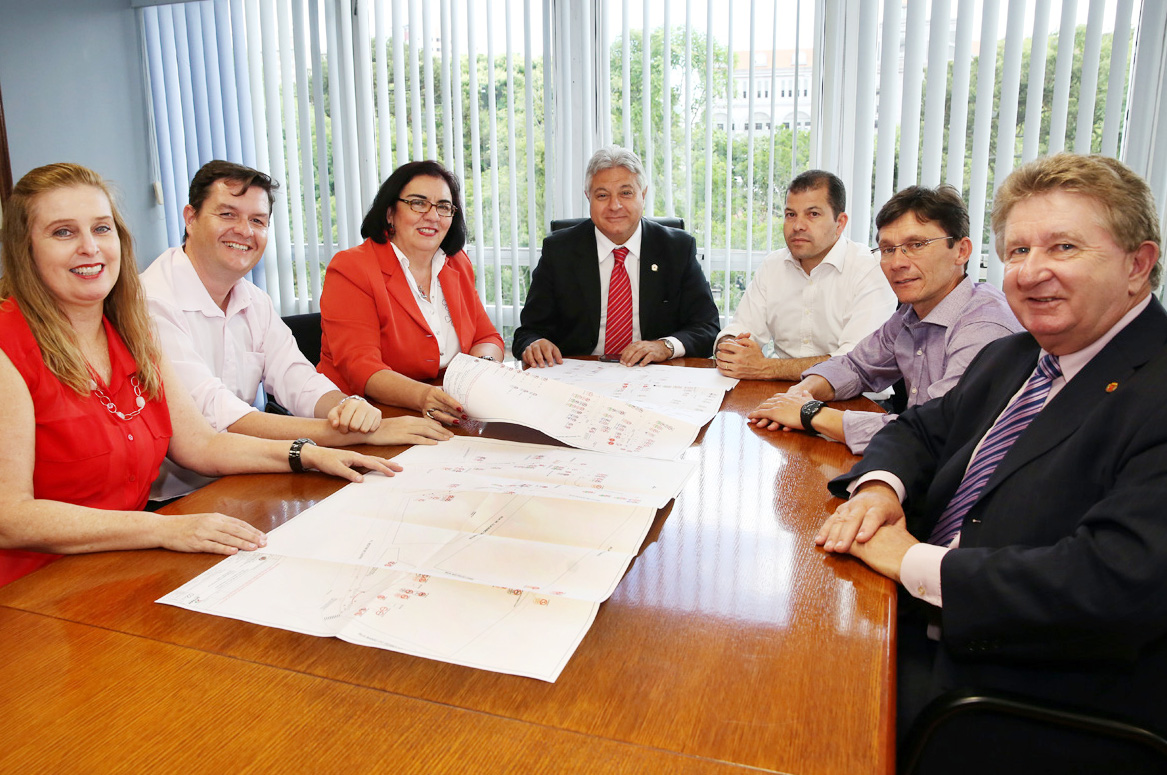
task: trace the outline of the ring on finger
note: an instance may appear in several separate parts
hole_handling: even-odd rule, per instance
[[[431,408],[426,410],[425,414],[431,419],[435,419],[434,416],[435,409]]]

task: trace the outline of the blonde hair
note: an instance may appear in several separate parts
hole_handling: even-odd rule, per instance
[[[1122,162],[1109,156],[1060,153],[1034,160],[1014,170],[995,194],[991,218],[998,254],[1003,255],[1005,226],[1012,208],[1023,199],[1055,191],[1062,191],[1090,197],[1096,202],[1104,225],[1117,245],[1131,253],[1145,242],[1151,242],[1161,248],[1160,227],[1154,197],[1147,183]],[[1157,260],[1149,278],[1152,289],[1159,287],[1163,269],[1161,260]]]
[[[88,186],[100,189],[108,199],[120,245],[120,269],[118,278],[104,302],[104,313],[123,340],[137,365],[137,376],[144,394],[153,399],[162,396],[162,384],[158,364],[159,354],[133,254],[132,238],[103,179],[93,171],[76,164],[58,163],[32,169],[16,184],[7,203],[0,247],[3,275],[0,279],[0,298],[15,298],[39,346],[46,365],[58,379],[81,395],[90,393],[90,369],[76,339],[75,332],[41,277],[32,253],[31,224],[37,197],[53,190],[72,187]]]

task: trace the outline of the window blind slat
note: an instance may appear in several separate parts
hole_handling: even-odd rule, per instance
[[[971,159],[970,189],[966,200],[970,217],[970,235],[973,245],[972,256],[980,256],[983,245],[982,231],[984,224],[992,120],[996,57],[996,35],[982,33],[977,78],[977,94],[974,116],[974,132]],[[990,31],[998,29],[999,4],[997,0],[984,0],[981,31]],[[990,271],[993,265],[991,240],[988,248]]]
[[[851,239],[866,241],[872,233],[872,171],[875,160],[875,87],[879,51],[877,42],[878,10],[874,3],[863,3],[858,22],[858,44],[856,48],[856,90],[857,96],[854,117],[854,164],[850,178],[849,210],[854,220],[850,231]],[[875,199],[876,206],[880,206],[883,200]]]
[[[1075,153],[1090,154],[1093,143],[1094,116],[1097,94],[1105,0],[1090,0],[1085,33],[1085,42],[1080,70],[1078,110],[1074,146]]]
[[[320,280],[320,254],[316,210],[318,201],[315,189],[313,146],[311,139],[311,114],[308,59],[311,51],[308,40],[311,28],[307,23],[306,0],[293,0],[293,33],[296,44],[293,52],[296,89],[295,114],[298,133],[297,142],[289,156],[289,168],[298,168],[302,185],[298,182],[299,191],[293,201],[302,216],[302,222],[293,228],[299,246],[303,253],[302,265],[305,270],[297,278],[297,309],[306,312],[319,310]]]
[[[1050,0],[1037,0],[1035,7],[1030,49],[1030,64],[1028,76],[1028,89],[1026,99],[1026,116],[1023,131],[1022,161],[1026,162],[1035,159],[1038,154],[1044,94],[1050,7]]]
[[[897,120],[896,108],[899,97],[898,63],[901,3],[888,1],[884,6],[882,25],[882,42],[880,68],[880,77],[874,196],[876,202],[886,202],[893,194]]]
[[[948,72],[949,32],[951,17],[950,0],[937,0],[932,4],[928,41],[927,78],[924,102],[924,124],[919,183],[933,188],[940,183],[944,148],[945,102],[948,85]]]
[[[375,38],[374,43],[374,78],[376,85],[376,103],[379,179],[385,179],[394,168],[392,125],[393,113],[389,95],[389,74],[391,69],[388,59],[389,36],[392,22],[390,3],[373,3],[372,10],[374,17]]]
[[[485,300],[484,241],[482,195],[479,107],[479,91],[477,75],[477,55],[475,39],[473,32],[476,28],[475,7],[477,0],[466,0],[466,10],[467,46],[469,66],[468,75],[470,118],[472,187],[473,191],[473,234],[476,281],[479,296]]]
[[[925,19],[925,6],[923,0],[908,0],[907,8],[904,45],[904,62],[902,78],[903,88],[900,121],[900,156],[898,170],[897,190],[918,183],[920,127],[922,100],[922,83],[924,72],[924,54],[927,43]]]
[[[951,105],[948,125],[947,162],[945,181],[960,191],[964,192],[964,164],[967,157],[967,134],[972,52],[972,37],[975,21],[973,0],[959,0],[958,7],[954,53]]]
[[[666,216],[675,217],[676,213],[674,201],[673,181],[672,120],[672,94],[671,75],[672,67],[670,9],[673,3],[664,3],[664,10],[662,66],[662,84],[661,88],[663,125],[661,129],[664,202]]]
[[[1100,152],[1110,156],[1116,156],[1118,147],[1118,140],[1124,113],[1125,99],[1118,98],[1125,95],[1130,53],[1131,22],[1133,11],[1134,0],[1117,0],[1107,93],[1107,101]]]
[[[1066,138],[1076,22],[1076,0],[1062,0],[1062,9],[1055,66],[1055,79],[1050,113],[1051,117],[1048,146],[1048,153],[1053,154],[1064,150]]]

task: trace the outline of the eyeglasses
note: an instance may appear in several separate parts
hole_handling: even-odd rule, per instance
[[[902,250],[905,256],[911,258],[920,255],[929,244],[941,240],[950,240],[957,239],[948,235],[921,241],[913,241],[894,246],[878,247],[871,250],[872,255],[884,259],[892,259],[895,255],[897,250]]]
[[[403,199],[403,198],[398,200],[407,204],[411,210],[417,213],[422,214],[428,213],[432,209],[436,209],[440,217],[451,217],[456,213],[458,209],[454,204],[444,201],[434,203],[422,198]]]

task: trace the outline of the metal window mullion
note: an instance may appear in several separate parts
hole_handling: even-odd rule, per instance
[[[558,166],[553,144],[555,129],[558,124],[557,103],[554,97],[554,71],[556,63],[553,48],[554,41],[552,35],[553,25],[552,0],[543,0],[543,50],[544,54],[542,75],[543,79],[544,141],[544,199],[543,222],[548,228],[553,210],[552,198],[555,194],[549,187],[550,181],[558,180]]]

